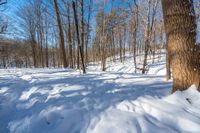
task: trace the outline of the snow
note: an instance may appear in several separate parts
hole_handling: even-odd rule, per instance
[[[138,73],[134,75],[134,68],[132,59],[128,58],[124,63],[117,62],[115,63],[107,62],[107,71],[101,73],[99,63],[94,63],[89,66],[86,74],[81,74],[79,70],[65,69],[0,69],[0,133],[87,133],[169,133],[200,133],[200,93],[198,93],[194,85],[187,90],[182,92],[177,92],[170,95],[171,81],[165,81],[165,59],[163,55],[159,63],[157,59],[155,64],[149,65],[149,69],[148,73],[143,75]]]
[[[166,133],[172,133],[179,132],[183,133],[188,132],[198,133],[200,130],[200,115],[199,110],[200,104],[199,100],[200,96],[195,87],[196,86],[191,86],[188,91],[181,92],[177,92],[172,95],[160,98],[157,98],[150,96],[139,97],[138,99],[134,100],[125,100],[109,108],[99,116],[101,118],[93,118],[97,119],[95,126],[89,127],[89,133],[102,133],[100,132],[106,133],[110,133],[110,131],[117,133],[127,133],[131,132],[135,133],[139,132],[146,133],[153,133],[157,132]],[[190,103],[189,101],[185,99],[190,99]]]

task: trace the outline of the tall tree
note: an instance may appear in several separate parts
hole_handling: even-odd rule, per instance
[[[84,0],[81,0],[80,4],[81,2],[81,40],[82,44],[83,54],[84,55],[85,42],[85,29],[84,16]],[[85,57],[86,56],[84,56],[84,57]],[[84,61],[84,63],[85,63],[85,62]]]
[[[135,7],[136,9],[135,14],[136,18],[134,20],[134,31],[133,35],[134,39],[133,44],[133,56],[134,60],[135,74],[136,72],[137,63],[136,60],[136,50],[137,36],[138,27],[139,17],[139,8],[137,3],[136,0],[134,0]]]
[[[80,43],[79,29],[78,20],[76,8],[75,2],[73,0],[72,4],[74,13],[74,17],[76,29],[77,38],[78,44],[78,49],[80,53],[82,64],[83,73],[86,73],[84,59],[84,53],[83,48]]]
[[[56,15],[58,27],[60,40],[60,46],[62,53],[61,53],[63,61],[63,66],[65,69],[68,65],[67,64],[66,54],[65,50],[64,37],[64,33],[63,32],[61,19],[60,14],[58,7],[57,1],[56,0],[52,0],[55,12],[56,12]]]
[[[147,57],[149,48],[149,43],[150,39],[149,41],[150,37],[149,39],[150,31],[150,14],[151,0],[148,0],[148,6],[146,16],[146,22],[145,31],[144,46],[144,58],[142,72],[144,74],[146,70],[147,61]]]
[[[68,36],[69,50],[69,57],[70,61],[69,61],[71,69],[72,67],[73,69],[73,61],[72,48],[72,41],[71,28],[70,14],[70,3],[68,3],[67,6],[67,10],[68,16],[67,14],[68,28]]]
[[[106,20],[105,14],[106,4],[106,0],[104,0],[103,5],[103,16],[102,29],[102,33],[100,42],[101,52],[101,59],[102,71],[105,71],[106,69],[106,53],[107,55],[106,50],[106,46],[105,48],[106,42],[105,27],[106,22],[105,18]]]
[[[23,26],[25,29],[27,35],[28,33],[28,36],[32,50],[31,53],[32,53],[31,56],[32,54],[33,65],[35,68],[38,67],[37,49],[36,34],[36,26],[37,28],[36,22],[35,15],[36,17],[35,12],[35,4],[33,5],[29,3],[25,6],[20,8],[18,12],[17,13],[18,17],[21,18],[22,22],[24,26]]]
[[[87,31],[86,42],[85,46],[86,58],[85,62],[88,63],[88,47],[90,32],[90,22],[91,16],[92,4],[93,0],[90,0],[89,3],[88,15],[87,24],[87,30],[86,28]]]
[[[195,84],[199,89],[199,71],[198,56],[195,51],[197,46],[195,46],[196,38],[196,33],[195,14],[193,4],[193,0],[162,0],[163,13],[164,17],[164,22],[167,40],[167,45],[171,60],[172,66],[173,84],[173,88],[172,93],[178,90],[184,90],[191,86],[193,84]]]

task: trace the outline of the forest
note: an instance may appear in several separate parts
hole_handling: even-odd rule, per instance
[[[16,9],[15,15],[18,27],[14,24],[10,24],[14,31],[9,31],[9,27],[2,36],[2,44],[10,44],[5,50],[1,50],[3,55],[1,65],[2,68],[9,67],[33,67],[37,68],[52,67],[60,68],[61,67],[79,68],[84,69],[82,63],[86,69],[89,62],[101,61],[102,71],[106,71],[106,59],[112,57],[112,61],[116,61],[116,56],[120,56],[120,61],[123,63],[126,53],[128,53],[133,56],[134,63],[137,71],[141,71],[145,73],[148,64],[145,61],[148,55],[152,55],[152,63],[154,62],[155,52],[165,48],[166,45],[161,7],[159,0],[148,1],[118,0],[106,0],[102,1],[84,0],[78,0],[74,1],[74,7],[72,1],[62,0],[52,1],[31,0],[27,1],[23,1],[20,7]],[[144,57],[143,66],[137,67],[136,55],[145,53]],[[11,32],[10,35],[4,36],[7,32]],[[16,52],[11,52],[14,48]],[[2,29],[8,26],[3,26]],[[13,55],[8,53],[13,53]]]
[[[196,133],[200,132],[200,59],[200,0],[17,0],[0,0],[0,133],[105,133]]]

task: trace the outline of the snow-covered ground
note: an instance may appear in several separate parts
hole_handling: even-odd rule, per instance
[[[0,70],[0,133],[200,133],[200,96],[193,85],[188,91],[182,92],[177,92],[170,96],[171,81],[165,81],[165,66],[164,57],[161,61],[149,66],[149,71],[146,75],[138,74],[134,74],[134,69],[132,59],[128,59],[123,63],[108,63],[107,72],[101,72],[99,66],[94,64],[88,67],[88,73],[84,75],[77,70],[63,69],[14,69]]]

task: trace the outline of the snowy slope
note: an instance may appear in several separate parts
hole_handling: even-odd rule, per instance
[[[149,73],[144,75],[138,74],[133,74],[134,69],[132,61],[127,60],[123,63],[108,63],[107,72],[101,72],[98,65],[89,66],[87,74],[83,75],[79,71],[67,69],[14,69],[0,70],[0,133],[87,133],[153,133],[157,132],[162,133],[185,132],[196,133],[200,132],[200,108],[199,104],[200,97],[193,86],[187,91],[183,93],[179,92],[169,96],[171,82],[165,82],[165,66],[164,57],[162,61],[149,66]]]

